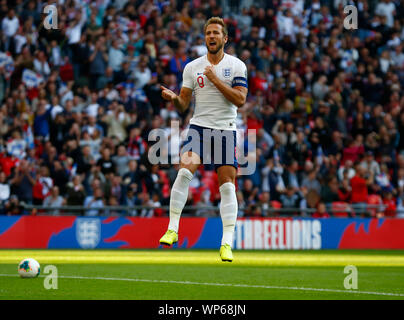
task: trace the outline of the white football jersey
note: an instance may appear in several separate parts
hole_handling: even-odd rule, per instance
[[[195,108],[193,116],[190,121],[190,124],[201,126],[214,129],[227,130],[236,130],[237,107],[224,97],[224,96],[208,79],[204,74],[205,67],[212,65],[207,58],[207,54],[187,64],[184,69],[183,76],[183,82],[182,86],[192,89],[195,94]],[[223,58],[214,68],[215,72],[219,79],[226,83],[231,87],[239,86],[248,87],[247,82],[247,69],[245,64],[239,59],[225,53]]]

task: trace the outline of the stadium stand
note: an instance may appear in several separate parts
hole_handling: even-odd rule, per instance
[[[192,110],[182,114],[160,97],[160,84],[178,93],[185,64],[206,53],[203,41],[203,23],[210,16],[223,16],[228,23],[229,39],[225,52],[239,56],[248,66],[249,92],[247,102],[238,112],[238,128],[258,130],[256,146],[249,146],[248,152],[256,151],[257,167],[253,174],[238,176],[237,184],[240,215],[258,215],[285,214],[279,206],[292,206],[304,215],[311,215],[323,202],[331,215],[348,216],[352,206],[361,205],[374,216],[403,216],[404,182],[404,1],[346,0],[207,1],[201,0],[67,0],[55,2],[58,16],[56,29],[45,29],[43,9],[47,3],[38,0],[18,1],[2,0],[0,8],[1,31],[0,52],[0,213],[8,215],[28,213],[26,205],[64,206],[69,205],[152,206],[155,210],[106,211],[106,214],[126,214],[148,216],[168,215],[161,207],[168,206],[170,189],[178,170],[178,164],[151,165],[147,154],[153,143],[148,135],[155,128],[163,129],[169,142],[179,144],[178,137],[169,134],[172,121],[179,121],[181,138],[187,128]],[[196,206],[203,204],[218,205],[219,197],[215,173],[203,168],[195,175],[187,205]],[[344,30],[344,5],[353,4],[358,8],[358,30]],[[98,210],[81,210],[80,214],[100,214]],[[257,210],[263,204],[276,210]],[[178,160],[176,153],[169,153],[169,160]],[[67,211],[50,210],[48,214],[60,214]],[[320,217],[327,217],[321,205]]]

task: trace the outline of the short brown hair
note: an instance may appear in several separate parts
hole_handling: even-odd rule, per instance
[[[209,25],[214,24],[218,24],[222,26],[222,30],[225,37],[226,36],[228,35],[227,27],[223,19],[219,17],[210,17],[212,18],[208,19],[204,26],[204,35],[206,32],[206,30]]]

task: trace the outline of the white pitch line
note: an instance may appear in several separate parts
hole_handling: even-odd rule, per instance
[[[164,280],[139,279],[127,278],[92,277],[76,276],[63,276],[59,275],[58,277],[68,279],[91,280],[121,281],[140,282],[161,283],[191,285],[214,286],[232,287],[255,288],[271,289],[286,290],[309,291],[325,292],[340,293],[363,294],[374,295],[391,296],[404,297],[404,293],[373,292],[369,291],[349,290],[330,289],[322,288],[294,287],[279,286],[259,285],[240,284],[220,283],[209,283],[186,281]],[[6,274],[0,274],[0,276],[7,277],[18,277],[18,275]],[[41,275],[40,277],[45,277],[45,275]]]

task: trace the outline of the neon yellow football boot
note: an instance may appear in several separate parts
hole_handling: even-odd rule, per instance
[[[220,255],[221,259],[224,263],[225,261],[229,262],[232,262],[233,260],[233,256],[231,248],[229,244],[225,244],[220,247]]]
[[[167,231],[159,241],[160,243],[161,244],[169,246],[173,245],[174,243],[178,242],[178,235],[175,231],[171,230],[167,230]]]

